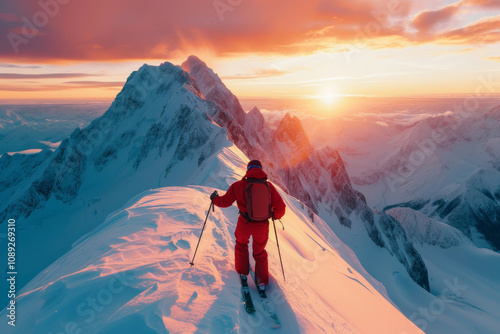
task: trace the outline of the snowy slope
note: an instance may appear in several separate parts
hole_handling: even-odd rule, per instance
[[[407,233],[414,242],[415,246],[425,259],[429,273],[429,277],[435,298],[427,301],[427,313],[416,310],[410,311],[408,307],[402,303],[398,304],[404,313],[423,330],[430,333],[497,333],[499,328],[500,310],[497,303],[500,299],[500,254],[487,249],[477,248],[463,233],[452,227],[429,218],[423,214],[410,208],[395,208],[388,210],[388,214],[400,221]],[[416,300],[420,297],[415,293],[415,302],[422,302]]]
[[[68,324],[88,333],[274,333],[278,331],[264,327],[260,311],[256,316],[247,316],[241,304],[238,278],[233,269],[233,235],[237,213],[235,206],[225,210],[216,209],[210,216],[193,268],[189,264],[209,202],[208,196],[213,189],[202,187],[168,187],[155,189],[138,195],[123,208],[110,215],[104,223],[80,239],[71,250],[41,273],[24,288],[18,300],[18,307],[23,310],[17,328],[19,333],[52,333],[62,331]],[[330,232],[324,222],[317,218],[314,225],[308,220],[298,201],[285,195],[289,210],[285,221],[287,229],[278,231],[287,278],[286,284],[281,275],[274,239],[269,242],[270,263],[272,279],[269,294],[284,326],[279,332],[290,333],[423,333],[384,298],[385,290],[362,269],[353,253]],[[2,333],[6,325],[2,321]],[[0,315],[5,318],[5,309]]]
[[[35,173],[38,168],[43,168],[43,165],[48,163],[50,156],[54,153],[50,150],[46,149],[36,154],[13,154],[15,155],[3,154],[0,158],[0,168],[1,172],[0,177],[0,202],[3,203],[7,202],[9,198],[13,195],[17,186],[24,180],[31,177]]]

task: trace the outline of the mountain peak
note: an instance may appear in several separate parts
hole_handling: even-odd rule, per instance
[[[181,65],[183,69],[187,71],[188,72],[190,72],[192,68],[194,68],[200,66],[204,67],[208,69],[208,67],[205,62],[204,63],[201,59],[194,55],[190,55],[185,62]]]
[[[243,125],[245,121],[245,114],[238,100],[224,84],[217,74],[196,56],[192,55],[186,61],[182,63],[181,67],[192,77],[197,87],[204,98],[212,101],[218,104],[225,113],[235,120],[238,125]]]
[[[277,139],[282,142],[290,141],[291,142],[298,146],[302,146],[308,150],[312,150],[312,148],[309,139],[304,130],[301,121],[294,115],[290,115],[288,112],[282,119],[279,124],[277,130]]]

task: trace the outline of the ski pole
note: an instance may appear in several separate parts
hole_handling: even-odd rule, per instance
[[[197,251],[199,245],[201,240],[201,238],[203,234],[206,224],[210,211],[210,209],[215,210],[213,201],[211,201],[204,224],[200,235],[196,249],[192,260],[190,263],[191,267],[192,266],[194,265],[194,261]]]
[[[279,241],[278,243],[278,238],[276,230],[275,220],[276,219],[272,218],[273,222],[274,230],[276,238],[277,245],[280,261],[282,272],[284,279],[285,283],[286,281],[284,271],[282,260],[280,252]]]

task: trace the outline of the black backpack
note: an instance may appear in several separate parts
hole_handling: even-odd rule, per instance
[[[265,179],[247,178],[246,181],[246,205],[247,213],[240,212],[248,222],[260,222],[265,221],[272,217],[271,192],[269,184]]]

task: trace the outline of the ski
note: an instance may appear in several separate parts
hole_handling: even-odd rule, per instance
[[[260,301],[265,315],[267,315],[270,320],[269,322],[269,326],[273,328],[281,328],[281,323],[277,315],[273,310],[273,307],[271,302],[267,297],[265,290],[266,289],[260,289],[257,282],[254,271],[250,269],[250,274],[252,278],[253,279],[258,291]]]
[[[239,275],[240,276],[241,288],[243,300],[243,302],[246,312],[251,314],[255,312],[255,307],[254,307],[250,293],[249,287],[248,285],[247,276]]]

